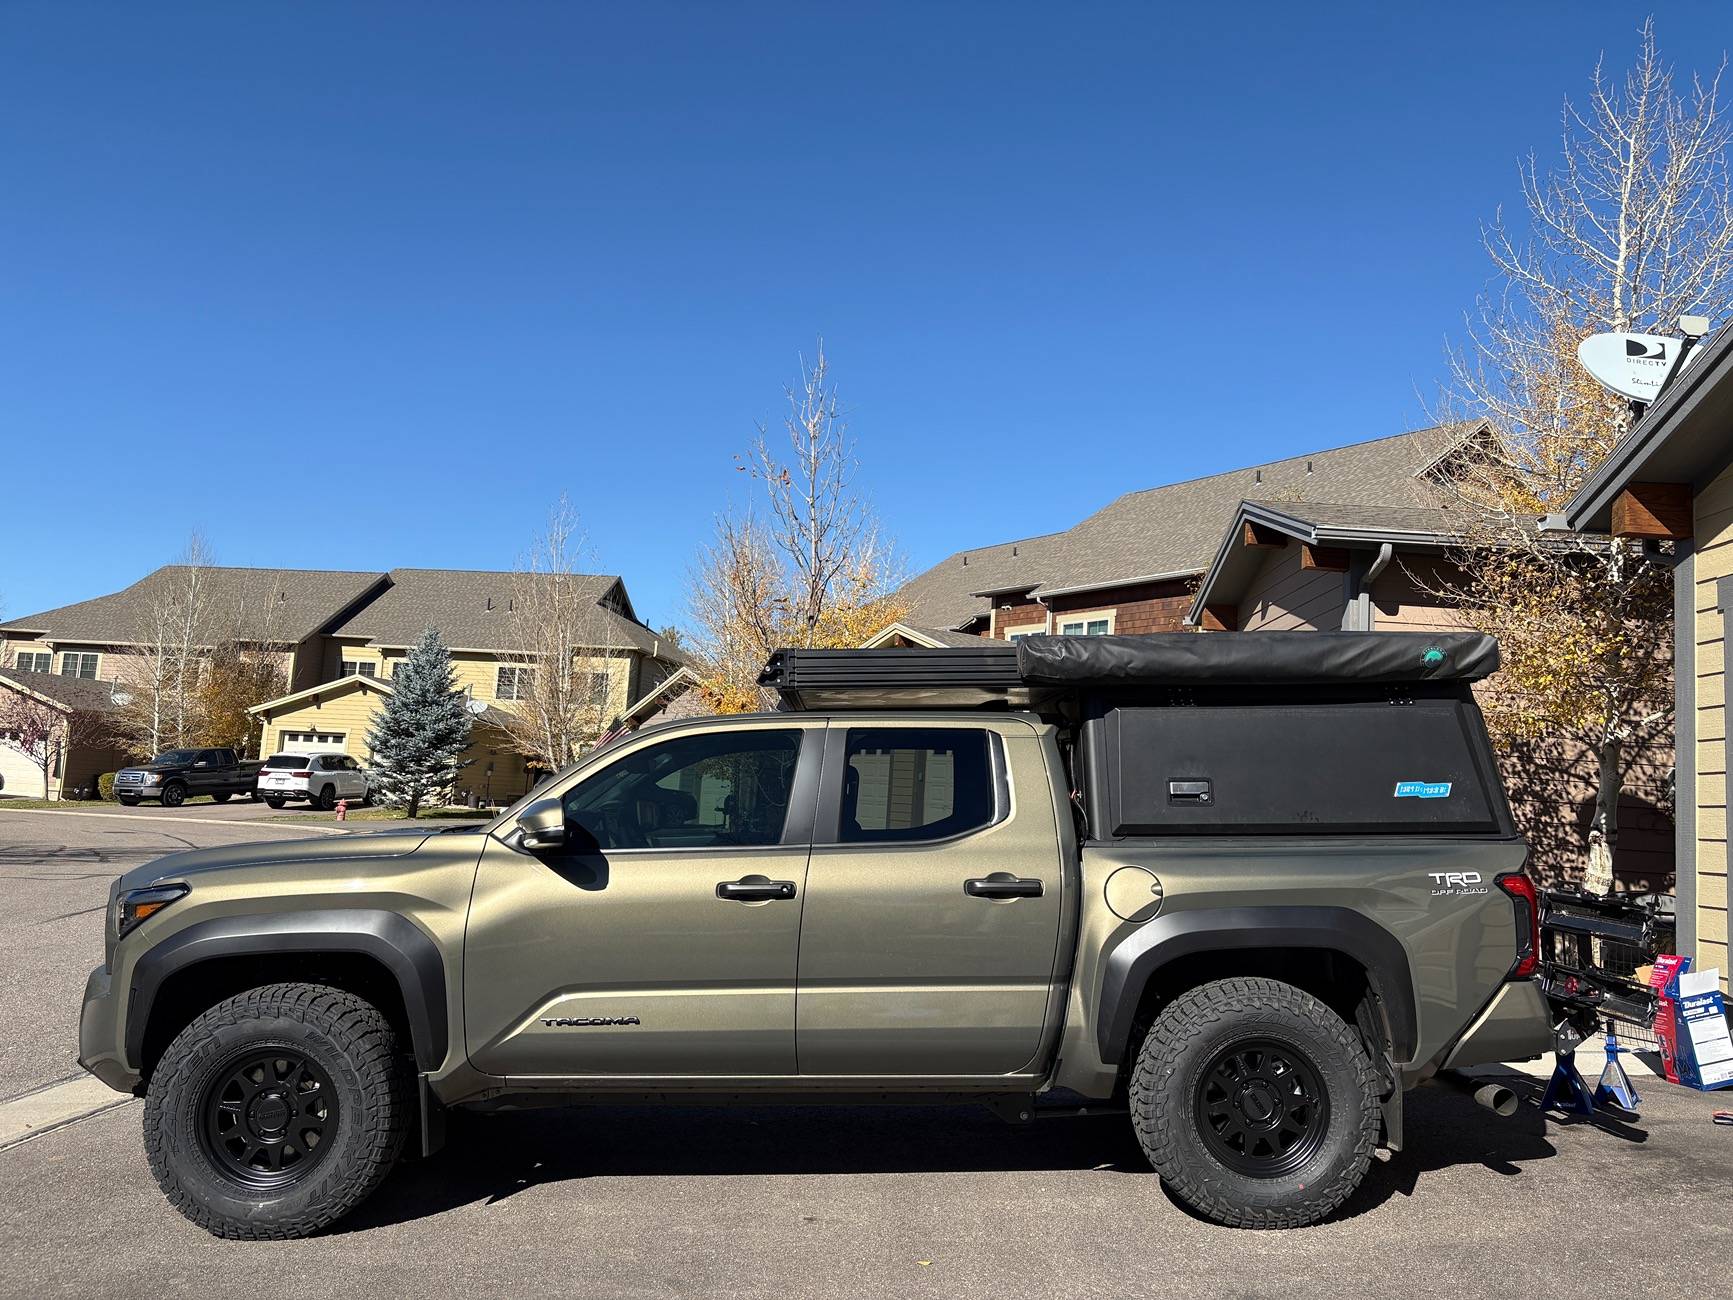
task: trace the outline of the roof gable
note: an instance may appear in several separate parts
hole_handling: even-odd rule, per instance
[[[319,631],[385,580],[385,574],[375,571],[287,570],[212,566],[203,570],[197,638],[205,646],[230,637],[287,644],[297,642]],[[0,623],[0,631],[37,633],[54,641],[120,645],[149,643],[153,610],[177,598],[189,571],[186,565],[163,566],[121,591]]]
[[[910,581],[902,590],[911,624],[953,629],[984,612],[981,594],[994,590],[1067,588],[1127,584],[1150,575],[1187,576],[1209,568],[1225,528],[1243,500],[1327,501],[1366,506],[1424,507],[1437,500],[1435,489],[1417,475],[1434,464],[1469,431],[1463,425],[1447,425],[1415,431],[1121,495],[1067,531],[957,553]]]

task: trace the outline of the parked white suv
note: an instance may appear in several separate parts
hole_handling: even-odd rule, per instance
[[[340,798],[365,805],[370,799],[371,783],[367,772],[351,757],[341,754],[311,754],[279,753],[266,760],[260,770],[257,785],[258,796],[273,808],[280,808],[288,800],[307,800],[313,807],[330,810]]]

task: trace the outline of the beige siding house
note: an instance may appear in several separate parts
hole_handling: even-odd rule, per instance
[[[1677,785],[1679,945],[1702,968],[1719,967],[1725,983],[1733,957],[1729,947],[1730,879],[1728,865],[1729,774],[1727,756],[1725,649],[1733,616],[1733,328],[1724,327],[1651,407],[1564,511],[1563,525],[1672,546],[1675,557],[1675,702],[1678,743]]]
[[[167,566],[122,591],[0,624],[0,672],[11,678],[40,673],[111,695],[126,688],[150,657],[153,636],[166,611],[196,606],[195,646],[203,653],[228,640],[280,655],[288,691],[249,710],[263,724],[262,751],[342,752],[367,762],[366,736],[390,689],[395,668],[428,627],[437,628],[450,648],[457,682],[470,701],[476,724],[462,787],[486,798],[515,798],[533,781],[532,759],[515,749],[505,729],[532,672],[543,670],[519,646],[512,617],[514,597],[525,578],[511,572],[405,569],[377,572],[287,571]],[[686,658],[637,618],[622,580],[615,575],[571,575],[579,599],[594,607],[585,620],[586,648],[575,656],[569,671],[592,676],[603,719],[642,719],[650,696],[670,707],[681,691],[656,692],[684,663]],[[69,756],[71,770],[112,771],[121,756],[94,752]]]

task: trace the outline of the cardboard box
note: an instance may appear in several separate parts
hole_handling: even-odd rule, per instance
[[[1674,1008],[1675,1051],[1681,1083],[1702,1090],[1711,1090],[1733,1086],[1733,1036],[1729,1032],[1724,999],[1719,990],[1719,969],[1677,975]]]
[[[1659,955],[1654,964],[1648,971],[1646,983],[1657,993],[1658,1002],[1653,1027],[1660,1050],[1664,1075],[1670,1082],[1679,1083],[1680,1079],[1676,1061],[1677,1047],[1675,1020],[1675,1007],[1678,977],[1690,970],[1692,958],[1671,954]]]

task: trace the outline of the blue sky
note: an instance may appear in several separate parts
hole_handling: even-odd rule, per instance
[[[1581,91],[1598,53],[1628,63],[1642,12],[1614,2],[1500,5],[526,4],[101,5],[11,1],[0,15],[0,593],[10,616],[114,590],[174,555],[197,527],[225,563],[282,567],[511,567],[563,489],[580,508],[599,567],[624,574],[647,621],[680,620],[686,567],[742,478],[731,465],[822,333],[860,446],[861,478],[915,570],[960,547],[1064,528],[1118,493],[1424,424],[1446,341],[1487,276],[1476,224],[1513,199],[1516,156],[1555,147],[1562,95]],[[1733,16],[1722,5],[1672,6],[1659,15],[1662,50],[1684,70],[1712,67],[1733,41]]]

